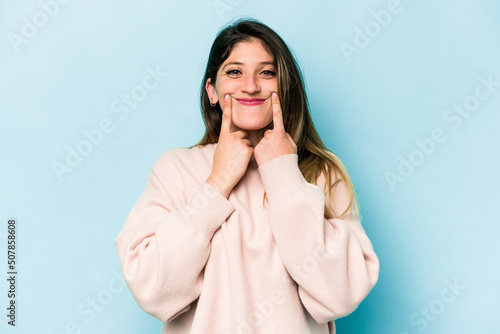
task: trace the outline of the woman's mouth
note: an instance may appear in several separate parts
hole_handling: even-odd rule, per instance
[[[247,106],[255,106],[263,104],[266,100],[266,99],[253,98],[249,98],[247,99],[235,99],[241,104]]]

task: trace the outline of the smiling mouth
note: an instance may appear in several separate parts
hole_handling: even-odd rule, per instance
[[[254,106],[263,104],[267,99],[255,98],[250,98],[246,99],[236,99],[240,104],[248,106]]]

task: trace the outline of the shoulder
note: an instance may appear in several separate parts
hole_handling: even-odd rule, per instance
[[[213,159],[213,153],[216,144],[209,144],[205,145],[197,145],[191,148],[187,147],[182,147],[172,148],[164,152],[157,158],[152,167],[152,171],[156,173],[175,170],[184,169],[191,166],[196,167],[196,165],[207,159]]]
[[[161,169],[165,167],[173,167],[184,159],[189,153],[190,149],[186,147],[180,147],[176,148],[172,148],[167,150],[160,154],[154,163],[152,169]]]
[[[206,157],[211,157],[210,163],[213,159],[213,144],[201,146],[198,145],[191,148],[185,147],[172,148],[165,151],[157,158],[150,170],[149,182],[161,187],[173,197],[180,196],[185,190],[185,180],[203,169],[203,161],[209,159]]]

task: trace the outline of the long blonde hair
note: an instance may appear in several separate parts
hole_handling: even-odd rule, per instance
[[[321,173],[324,177],[325,183],[327,192],[324,215],[325,219],[340,218],[351,209],[359,216],[356,191],[345,167],[339,158],[324,145],[315,128],[309,112],[308,102],[303,83],[302,73],[292,53],[279,35],[266,25],[254,19],[240,19],[220,30],[211,48],[204,77],[203,76],[200,92],[200,98],[202,114],[206,130],[201,140],[190,148],[199,145],[204,145],[218,142],[222,120],[222,111],[218,103],[214,106],[211,106],[205,87],[208,77],[214,86],[219,68],[228,57],[233,47],[239,42],[255,39],[260,40],[265,48],[274,58],[274,65],[277,70],[278,88],[285,130],[292,138],[297,145],[298,166],[306,181],[315,185]],[[349,194],[349,205],[342,213],[336,212],[333,203],[334,188],[342,179]],[[332,183],[332,175],[338,175],[342,178]],[[263,206],[267,197],[264,191]],[[326,207],[329,201],[332,212]]]

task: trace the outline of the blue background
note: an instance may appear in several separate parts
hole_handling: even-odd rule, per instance
[[[198,101],[200,85],[208,53],[218,30],[233,17],[250,16],[261,20],[279,33],[296,55],[305,75],[312,117],[324,142],[347,166],[359,194],[363,224],[381,261],[380,281],[354,313],[336,322],[338,333],[498,333],[499,296],[499,222],[500,84],[500,4],[492,0],[430,1],[268,1],[229,0],[213,1],[72,1],[54,6],[55,0],[0,2],[0,141],[2,162],[0,166],[0,239],[2,272],[7,272],[6,255],[7,219],[18,219],[18,315],[16,328],[6,325],[7,281],[0,279],[1,333],[10,333],[88,333],[160,333],[161,322],[142,311],[118,279],[120,271],[114,240],[145,186],[150,167],[162,152],[175,147],[194,145],[201,137],[204,129]],[[64,164],[68,151],[79,147],[87,153],[70,171],[58,175],[53,164]],[[148,92],[139,88],[149,68],[163,72],[156,87]],[[84,147],[85,131],[90,133],[106,121],[108,133],[95,137],[96,145]],[[127,114],[120,96],[147,92]],[[461,116],[449,109],[468,102],[469,111]],[[480,80],[496,82],[489,89]],[[390,17],[382,13],[390,7]],[[433,139],[436,128],[440,135]]]

